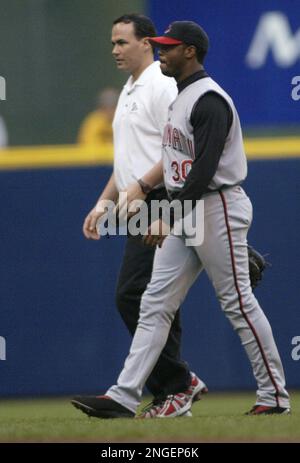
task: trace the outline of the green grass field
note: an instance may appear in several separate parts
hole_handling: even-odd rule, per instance
[[[254,394],[239,393],[210,393],[202,400],[193,405],[193,418],[186,418],[143,420],[126,419],[102,420],[95,418],[90,419],[72,406],[67,398],[53,399],[21,400],[0,400],[0,442],[149,442],[267,442],[300,442],[300,391],[292,393],[292,414],[288,416],[243,416],[244,412],[251,408],[254,398]]]

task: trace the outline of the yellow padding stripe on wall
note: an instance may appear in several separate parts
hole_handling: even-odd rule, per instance
[[[61,145],[41,146],[35,146],[8,148],[0,151],[0,169],[4,170],[9,169],[38,168],[61,167],[86,166],[106,164],[111,165],[113,157],[113,148],[111,144],[100,146]]]
[[[287,158],[300,157],[300,137],[274,137],[270,138],[251,138],[245,139],[244,144],[248,159]]]
[[[62,145],[40,146],[14,147],[0,150],[0,170],[35,168],[47,168],[74,167],[100,165],[108,165],[112,164],[113,156],[113,146],[110,144],[100,146]],[[276,138],[252,138],[245,139],[245,148],[248,159],[274,159],[279,158],[283,159],[300,157],[300,137],[280,137]]]

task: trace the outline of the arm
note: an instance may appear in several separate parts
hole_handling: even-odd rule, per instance
[[[135,200],[144,200],[149,192],[156,186],[163,183],[163,164],[161,160],[149,171],[140,179],[136,182],[132,184],[126,189],[127,197],[123,196],[120,198],[116,209],[121,216],[125,214],[131,202]]]
[[[155,186],[159,185],[164,182],[163,169],[163,162],[161,159],[157,164],[140,179],[145,184],[152,190]]]
[[[96,205],[102,200],[111,200],[115,202],[117,201],[118,195],[118,190],[115,181],[114,173],[113,172],[109,180],[99,198],[96,204]]]
[[[96,204],[86,217],[83,226],[83,232],[84,236],[88,239],[92,239],[96,240],[100,239],[100,235],[98,235],[96,228],[96,224],[99,219],[103,216],[105,212],[101,206],[101,201],[106,200],[110,200],[116,203],[118,196],[118,192],[115,181],[114,174],[113,172],[109,180],[99,198]]]

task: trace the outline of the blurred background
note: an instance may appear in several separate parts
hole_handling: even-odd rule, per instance
[[[130,338],[117,313],[114,302],[114,288],[124,243],[123,237],[102,238],[99,243],[85,240],[81,231],[83,219],[95,202],[111,173],[112,165],[111,121],[118,95],[128,76],[116,70],[111,54],[111,27],[113,20],[124,13],[138,12],[150,15],[160,35],[173,20],[194,20],[203,26],[210,38],[211,46],[206,65],[208,73],[225,88],[235,101],[244,131],[246,149],[249,160],[249,174],[244,186],[254,205],[254,220],[248,241],[272,262],[256,294],[271,323],[282,358],[289,388],[300,388],[300,361],[292,352],[300,335],[299,289],[300,234],[300,6],[296,0],[202,0],[171,0],[0,0],[0,396],[30,396],[102,392],[115,381],[128,351]],[[203,276],[194,286],[183,307],[183,356],[212,390],[254,389],[255,385],[247,360],[237,337],[221,312],[207,278]]]

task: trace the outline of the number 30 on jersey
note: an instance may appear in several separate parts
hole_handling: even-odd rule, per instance
[[[180,162],[176,161],[172,161],[171,166],[172,170],[175,174],[171,178],[176,182],[185,181],[191,169],[192,164],[193,160],[187,159]]]

